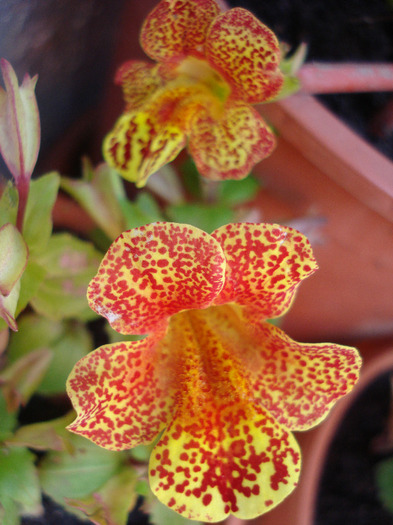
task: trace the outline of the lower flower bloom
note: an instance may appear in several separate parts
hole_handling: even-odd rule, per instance
[[[209,235],[191,226],[168,223],[156,223],[124,233],[112,244],[88,290],[89,306],[108,319],[113,328],[124,334],[149,334],[144,340],[104,345],[79,361],[69,377],[67,388],[78,417],[68,428],[111,450],[123,450],[158,439],[150,457],[149,472],[151,488],[161,501],[185,517],[207,521],[220,521],[230,513],[242,518],[253,518],[271,509],[286,497],[296,486],[301,466],[300,451],[292,431],[309,429],[323,420],[334,403],[352,389],[358,377],[360,358],[356,349],[332,344],[303,344],[293,341],[281,330],[265,320],[283,315],[288,310],[299,283],[317,268],[308,242],[302,234],[290,228],[265,224],[233,224],[222,227]]]

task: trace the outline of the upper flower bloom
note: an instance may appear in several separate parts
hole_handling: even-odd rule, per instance
[[[104,155],[108,163],[139,187],[143,186],[150,175],[175,158],[186,144],[201,174],[213,180],[240,179],[246,176],[254,165],[272,152],[275,144],[274,136],[260,116],[250,105],[271,100],[279,93],[283,84],[283,76],[279,68],[280,53],[278,40],[272,31],[260,22],[247,10],[238,7],[222,13],[214,0],[162,0],[146,19],[142,29],[140,40],[145,51],[157,64],[131,61],[120,67],[116,81],[123,86],[126,109],[104,142]]]
[[[161,501],[184,516],[205,521],[220,521],[231,512],[242,518],[252,518],[276,506],[296,485],[300,469],[300,450],[291,430],[307,430],[322,420],[336,400],[351,390],[358,377],[360,359],[355,349],[331,344],[301,344],[292,340],[266,319],[280,316],[288,310],[299,282],[317,269],[307,240],[295,230],[275,225],[229,224],[209,235],[192,226],[169,223],[157,223],[123,233],[111,246],[88,290],[89,303],[94,310],[106,317],[114,329],[124,334],[149,334],[144,340],[104,345],[79,361],[70,375],[67,388],[78,417],[68,428],[107,449],[120,450],[149,443],[162,433],[151,454],[149,469],[151,487]]]

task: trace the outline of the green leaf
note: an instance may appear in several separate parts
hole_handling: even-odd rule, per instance
[[[21,276],[27,264],[28,252],[27,246],[22,236],[16,227],[12,223],[7,223],[0,227],[0,294],[7,296]]]
[[[69,451],[73,450],[70,432],[65,428],[76,417],[73,411],[64,416],[54,420],[36,423],[22,426],[11,436],[4,443],[9,446],[26,447],[44,451],[49,450],[63,451],[65,450]]]
[[[167,213],[171,220],[180,223],[190,224],[210,233],[221,226],[233,222],[234,218],[234,212],[225,205],[219,204],[215,205],[199,204],[200,203],[191,204],[191,203],[171,206],[167,209]]]
[[[21,284],[18,302],[16,311],[16,315],[17,315],[24,310],[31,299],[37,292],[37,291],[44,279],[46,274],[46,270],[36,262],[30,258],[28,261],[26,268],[22,275],[21,280]]]
[[[75,363],[85,355],[92,350],[93,345],[91,336],[85,325],[76,321],[53,321],[35,314],[29,314],[22,317],[19,323],[19,331],[12,334],[8,348],[8,356],[11,363],[34,350],[45,348],[51,350],[52,358],[50,364],[37,390],[40,394],[54,394],[64,392],[67,378]]]
[[[244,179],[236,181],[234,180],[230,180],[222,181],[219,186],[218,197],[219,202],[228,206],[235,206],[251,200],[255,197],[260,188],[260,183],[251,175]]]
[[[18,205],[18,193],[13,183],[14,182],[9,181],[5,187],[3,192],[0,197],[0,226],[8,222],[15,224],[16,220]]]
[[[43,348],[38,350],[31,351],[8,366],[0,373],[0,384],[9,410],[16,410],[21,403],[26,404],[41,382],[52,358],[52,353],[47,349]]]
[[[130,229],[154,222],[163,220],[163,216],[158,205],[153,196],[145,192],[138,193],[138,195],[134,203],[127,200],[120,201],[121,208],[126,220],[126,229]]]
[[[39,465],[39,475],[43,491],[63,506],[67,498],[78,499],[88,497],[99,489],[117,473],[124,457],[121,453],[105,450],[86,439],[76,435],[71,435],[71,441],[75,451],[71,454],[67,452],[49,452]]]
[[[197,525],[201,523],[201,522],[190,520],[181,516],[181,515],[175,512],[165,505],[161,503],[149,489],[149,494],[145,496],[145,500],[143,506],[143,510],[148,514],[149,518],[149,522],[153,525]]]
[[[42,511],[41,502],[41,493],[36,469],[34,465],[35,457],[31,452],[24,448],[7,449],[0,449],[0,522],[4,525],[13,525],[19,523],[18,515],[29,515],[36,516],[40,515]]]
[[[89,308],[86,297],[87,286],[96,273],[102,258],[102,254],[96,250],[91,243],[78,239],[67,233],[54,234],[50,239],[45,252],[38,258],[38,262],[46,271],[46,278],[41,284],[36,294],[31,300],[31,304],[36,311],[42,315],[54,320],[58,320],[66,318],[77,318],[81,320],[87,320],[95,318],[96,314]]]
[[[12,412],[8,410],[6,401],[1,391],[0,392],[0,442],[3,441],[12,435],[12,433],[17,424],[17,412]]]
[[[388,460],[383,461],[377,465],[376,472],[376,480],[378,488],[379,497],[383,504],[389,511],[393,513],[393,458],[386,459]]]
[[[125,228],[125,221],[118,202],[126,198],[121,177],[111,168],[106,164],[102,164],[94,170],[89,161],[85,159],[83,166],[83,180],[78,180],[62,177],[61,182],[61,188],[71,195],[87,212],[101,229],[105,232],[109,239],[113,239],[120,235]]]
[[[200,201],[203,197],[203,192],[200,175],[192,158],[190,156],[181,166],[181,171],[183,175],[184,180],[184,184],[187,190],[191,196]]]
[[[27,203],[23,229],[23,236],[29,248],[30,256],[41,253],[45,248],[49,240],[52,230],[52,210],[57,196],[60,180],[60,176],[55,172],[51,172],[35,180],[31,181],[29,195]]]
[[[90,521],[97,525],[126,525],[129,513],[135,505],[137,498],[135,490],[137,475],[134,469],[130,466],[125,466],[113,476],[97,491],[88,497],[79,499],[67,499],[68,504],[82,511]]]

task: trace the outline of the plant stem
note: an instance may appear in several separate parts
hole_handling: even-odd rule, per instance
[[[29,177],[19,177],[17,187],[19,197],[18,208],[16,222],[16,226],[22,235],[24,218],[26,207],[29,191],[29,181],[30,183]]]

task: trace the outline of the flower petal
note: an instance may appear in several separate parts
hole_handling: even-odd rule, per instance
[[[122,86],[124,98],[126,103],[126,111],[129,112],[142,106],[156,90],[162,86],[162,80],[157,65],[151,64],[143,61],[131,60],[123,64],[117,71],[115,79],[115,83]]]
[[[102,447],[112,450],[120,450],[151,442],[170,420],[170,414],[173,401],[172,393],[165,381],[166,364],[164,355],[157,351],[157,344],[164,333],[157,333],[140,341],[105,345],[90,353],[76,364],[67,381],[67,391],[77,413],[77,419],[69,425],[68,429],[89,439]]]
[[[274,33],[244,8],[234,8],[216,17],[208,32],[205,49],[207,59],[224,77],[232,86],[236,97],[248,103],[258,103],[267,101],[275,97],[279,92],[283,84],[283,76],[279,69],[280,54],[279,43]]]
[[[250,372],[255,398],[286,428],[292,430],[306,430],[316,425],[325,418],[332,407],[340,398],[350,392],[357,381],[361,364],[361,359],[358,352],[355,348],[326,343],[322,344],[304,344],[293,341],[279,328],[264,322],[255,331],[253,338],[260,343],[254,346],[248,353],[244,352],[242,357],[249,360],[247,368]]]
[[[192,54],[197,56],[203,54],[203,46],[208,28],[213,20],[220,12],[219,8],[214,0],[162,0],[151,12],[146,19],[142,28],[140,40],[143,48],[147,55],[157,61],[169,61],[177,57]]]
[[[297,484],[300,467],[300,452],[294,437],[284,429],[262,409],[246,405],[239,401],[229,404],[215,403],[213,399],[198,407],[190,398],[190,404],[177,412],[172,423],[154,449],[151,455],[149,469],[150,485],[159,500],[187,518],[211,522],[221,520],[231,513],[243,519],[253,518],[271,509],[289,494]]]
[[[302,234],[291,228],[272,224],[250,224],[241,223],[226,225],[214,231],[212,235],[222,246],[227,261],[225,286],[214,304],[222,304],[233,302],[243,306],[248,306],[257,310],[260,317],[269,318],[275,318],[285,313],[290,306],[296,290],[301,281],[314,272],[317,268],[310,244]]]
[[[198,169],[201,174],[213,180],[236,179],[241,179],[247,176],[255,164],[271,154],[275,146],[275,137],[258,113],[248,105],[232,101],[231,105],[227,104],[219,116],[202,107],[192,120],[188,147]]]
[[[220,245],[208,234],[192,226],[170,223],[155,223],[123,233],[111,246],[104,258],[96,276],[91,282],[88,289],[88,298],[91,308],[107,318],[113,328],[122,333],[144,334],[155,330],[172,315],[182,310],[196,308],[205,308],[211,304],[222,288],[225,269],[225,261]]]
[[[158,121],[154,112],[138,110],[134,112],[124,114],[119,118],[114,128],[105,138],[103,144],[103,151],[104,157],[108,164],[119,172],[125,179],[136,183],[136,187],[143,187],[149,176],[174,159],[184,147],[186,142],[186,137],[183,131],[177,125],[170,122]]]

